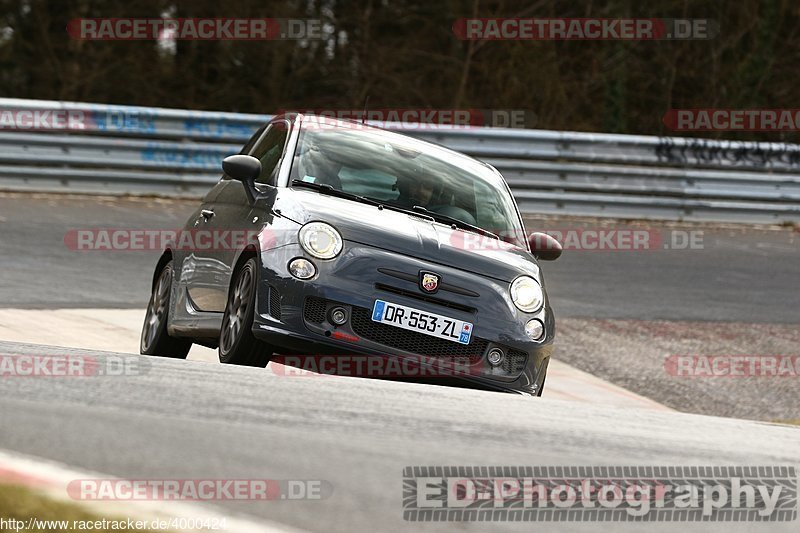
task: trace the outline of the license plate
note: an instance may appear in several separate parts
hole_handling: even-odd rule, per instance
[[[373,309],[372,320],[378,322],[463,344],[469,344],[473,328],[473,324],[444,316],[381,300],[376,300]]]

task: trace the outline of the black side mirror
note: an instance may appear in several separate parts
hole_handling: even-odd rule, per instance
[[[225,158],[222,163],[222,169],[226,174],[235,179],[246,183],[255,181],[261,173],[261,164],[259,160],[252,156],[238,154],[240,155],[232,155]]]
[[[533,232],[529,238],[529,245],[534,256],[541,260],[550,261],[558,259],[562,253],[562,247],[558,240],[548,234],[539,232]]]
[[[237,154],[226,157],[222,162],[222,168],[225,173],[232,178],[242,182],[244,185],[250,203],[254,203],[255,199],[254,191],[255,187],[254,183],[261,173],[262,167],[260,161],[253,156]]]

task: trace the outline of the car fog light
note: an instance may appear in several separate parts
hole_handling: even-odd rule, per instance
[[[289,264],[289,272],[295,277],[301,279],[310,279],[315,275],[316,269],[313,263],[306,259],[302,258],[294,258]]]
[[[531,339],[536,341],[541,340],[544,334],[544,326],[541,321],[537,319],[533,319],[528,321],[525,327],[525,332]]]
[[[340,307],[336,307],[331,310],[330,315],[331,322],[336,325],[343,325],[347,320],[347,314],[344,308]]]
[[[504,353],[500,348],[494,348],[489,351],[487,358],[488,362],[493,366],[497,366],[501,364],[504,358]]]

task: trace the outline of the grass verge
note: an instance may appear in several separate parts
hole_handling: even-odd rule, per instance
[[[52,499],[26,487],[0,483],[0,531],[35,533],[77,532],[90,530],[97,533],[113,532],[118,533],[126,528],[127,518],[101,516],[86,509],[78,504]],[[113,527],[115,522],[123,527]],[[137,531],[153,531],[146,528]]]

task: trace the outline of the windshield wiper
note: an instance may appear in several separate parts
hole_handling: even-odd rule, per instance
[[[486,236],[501,240],[499,236],[489,231],[456,218],[429,210],[424,207],[416,205],[411,208],[406,208],[389,203],[386,203],[363,196],[351,193],[335,188],[328,184],[319,184],[293,179],[290,185],[304,187],[315,190],[322,194],[326,194],[359,202],[375,206],[381,209],[385,208],[415,216],[426,218],[432,221],[436,221],[449,224],[458,228],[474,232]]]
[[[412,209],[416,212],[425,214],[437,221],[450,224],[456,227],[477,233],[500,240],[500,237],[494,233],[456,218],[429,210],[424,207],[415,204]]]
[[[366,197],[347,192],[340,189],[335,188],[328,184],[318,184],[295,179],[291,181],[291,185],[304,187],[316,190],[321,193],[348,199],[377,206],[384,205],[379,202]]]
[[[427,219],[433,221],[435,220],[432,214],[425,214],[409,209],[386,203],[367,197],[351,193],[335,188],[328,184],[319,184],[295,179],[291,181],[291,185],[304,187],[316,190],[322,194],[326,194],[359,202],[378,207],[378,209],[388,209],[405,213],[414,216]]]

